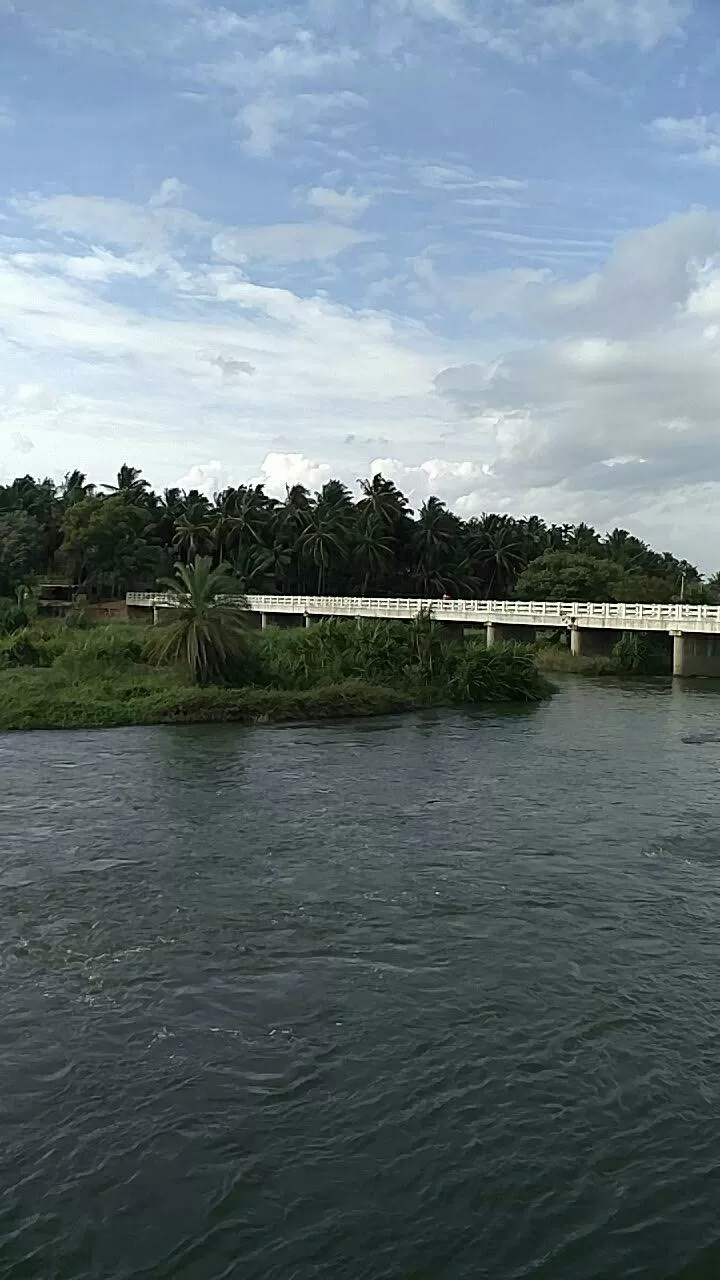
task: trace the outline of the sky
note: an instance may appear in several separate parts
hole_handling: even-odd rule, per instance
[[[415,506],[434,493],[465,517],[491,510],[625,528],[712,571],[720,564],[720,7],[715,0],[229,0],[0,0],[0,479],[84,470],[94,482],[110,481],[123,462],[140,467],[155,486],[199,487],[209,494],[232,483],[261,482],[278,497],[294,482],[316,489],[332,475],[351,484],[380,470],[409,493]]]

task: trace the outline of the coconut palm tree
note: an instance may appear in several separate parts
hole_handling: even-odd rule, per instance
[[[333,563],[346,558],[347,550],[345,538],[345,526],[330,512],[324,511],[322,507],[316,506],[309,514],[308,522],[300,536],[299,545],[304,554],[317,570],[317,595],[323,595],[329,569]]]
[[[247,651],[246,630],[242,612],[248,608],[247,601],[237,593],[237,585],[224,564],[213,569],[210,556],[198,556],[191,564],[175,563],[176,578],[159,580],[170,596],[171,619],[161,626],[150,645],[158,665],[171,663],[184,667],[194,682],[202,685],[226,680],[240,666]]]
[[[522,539],[515,521],[505,515],[483,514],[480,520],[470,521],[471,547],[471,558],[479,567],[478,577],[484,583],[488,598],[505,598],[524,563]]]
[[[362,579],[361,594],[364,596],[368,595],[371,581],[378,581],[386,577],[394,556],[394,547],[393,540],[385,534],[382,528],[372,516],[362,521],[355,540],[355,558]]]
[[[150,486],[148,481],[142,478],[140,469],[123,463],[117,474],[115,485],[103,484],[102,488],[114,495],[121,495],[134,503],[140,501],[147,497]]]
[[[94,485],[87,483],[87,476],[81,471],[76,469],[65,474],[61,488],[60,501],[65,508],[94,492]]]
[[[437,497],[432,496],[423,504],[414,528],[414,538],[416,562],[413,576],[421,596],[427,597],[435,593],[440,586],[444,595],[445,579],[444,573],[457,557],[457,542],[459,531],[459,522],[450,514],[445,506]]]
[[[213,525],[206,499],[198,495],[198,500],[189,502],[185,510],[175,521],[172,543],[173,548],[188,561],[206,553],[213,546]]]
[[[395,485],[378,473],[371,480],[365,479],[358,480],[363,496],[358,505],[360,513],[375,518],[379,526],[394,533],[410,513],[407,499]]]

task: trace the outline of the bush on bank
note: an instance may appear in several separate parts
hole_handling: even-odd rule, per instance
[[[149,666],[155,629],[126,623],[98,624],[82,630],[59,623],[36,624],[0,638],[0,729],[85,727],[234,720],[243,723],[303,720],[384,714],[433,705],[466,705],[497,701],[537,702],[551,692],[529,649],[511,645],[487,650],[483,641],[446,635],[438,625],[423,618],[416,623],[328,620],[308,629],[249,632],[236,668],[223,684],[195,686],[177,666]]]

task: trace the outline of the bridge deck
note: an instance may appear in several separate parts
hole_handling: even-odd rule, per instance
[[[410,619],[427,609],[438,620],[469,625],[496,623],[544,628],[569,627],[603,630],[651,631],[720,634],[720,606],[703,605],[619,604],[579,602],[546,602],[421,599],[266,595],[248,595],[246,599],[251,611],[267,615],[302,615],[332,617]],[[129,607],[141,608],[170,605],[171,601],[166,594],[130,592],[125,599]]]

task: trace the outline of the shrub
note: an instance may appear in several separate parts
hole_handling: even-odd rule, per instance
[[[612,658],[618,671],[624,674],[640,675],[645,674],[656,674],[668,669],[669,661],[668,657],[662,653],[655,638],[647,634],[626,632],[621,637],[612,650]]]
[[[8,598],[1,598],[0,603],[0,635],[10,635],[27,627],[29,623],[29,616],[27,611],[15,601]]]
[[[24,628],[0,640],[0,668],[31,667],[51,667],[58,653],[58,641],[28,628]]]

